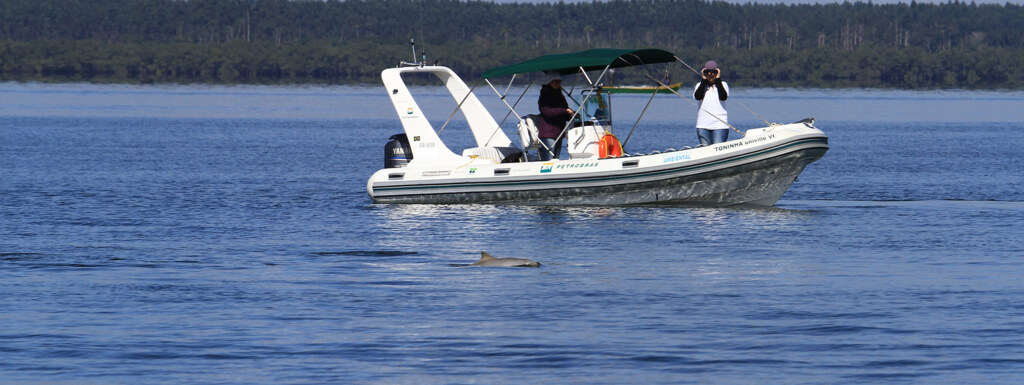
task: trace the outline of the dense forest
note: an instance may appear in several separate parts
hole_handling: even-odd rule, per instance
[[[832,4],[736,4],[719,1],[687,0],[614,1],[582,3],[500,3],[444,0],[328,1],[245,0],[0,0],[0,79],[61,81],[271,83],[376,83],[381,69],[411,58],[407,39],[416,38],[418,48],[468,79],[476,79],[486,69],[543,54],[599,47],[649,47],[667,49],[695,66],[712,57],[726,69],[728,81],[737,86],[957,88],[1024,89],[1024,5],[981,5],[956,1],[939,4],[874,4],[867,2]]]

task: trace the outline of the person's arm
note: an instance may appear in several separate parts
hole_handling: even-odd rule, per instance
[[[715,83],[717,90],[719,99],[722,101],[726,101],[728,97],[728,93],[725,87],[723,86],[721,78],[717,78],[715,79]]]
[[[706,79],[702,79],[700,83],[694,92],[694,99],[698,100],[702,100],[705,96],[707,88],[709,84]]]
[[[540,111],[543,116],[547,118],[552,118],[567,117],[571,115],[567,108],[559,107],[552,107],[540,106]]]

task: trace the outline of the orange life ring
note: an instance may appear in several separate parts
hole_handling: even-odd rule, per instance
[[[614,135],[607,131],[599,141],[599,147],[598,152],[599,158],[618,157],[622,156],[623,150],[620,142]]]

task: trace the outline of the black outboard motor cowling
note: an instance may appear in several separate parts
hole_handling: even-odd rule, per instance
[[[406,167],[409,162],[413,159],[413,154],[406,134],[400,134],[392,135],[385,146],[385,168],[397,168]]]

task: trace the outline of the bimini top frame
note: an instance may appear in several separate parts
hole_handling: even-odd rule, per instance
[[[551,74],[568,75],[583,71],[593,71],[632,66],[671,62],[676,61],[676,56],[669,52],[658,49],[623,49],[602,48],[568,53],[547,55],[510,65],[492,68],[484,72],[482,77],[485,79],[534,72],[543,72]]]
[[[579,73],[583,74],[590,86],[589,92],[582,100],[588,100],[599,89],[599,85],[609,70],[614,68],[674,62],[679,60],[673,53],[658,49],[624,49],[601,48],[582,51],[559,54],[546,55],[511,65],[493,68],[484,72],[482,76],[495,93],[499,96],[509,109],[518,116],[523,116],[515,111],[515,106],[511,105],[505,100],[512,83],[515,79],[516,75],[534,72],[543,72],[548,74],[567,75]],[[491,78],[507,76],[512,76],[505,93],[500,92],[491,82]],[[563,129],[558,139],[564,135],[573,121],[579,113],[579,108],[576,111]],[[587,75],[587,71],[602,71],[596,79],[592,79]]]
[[[512,75],[509,87],[517,74],[541,71],[548,74],[567,75],[581,73],[590,84],[590,91],[584,100],[589,99],[592,94],[599,89],[599,84],[610,69],[622,67],[674,62],[679,62],[699,76],[700,72],[670,52],[658,49],[623,49],[601,48],[568,53],[547,55],[510,65],[493,68],[484,72],[482,76],[495,93],[504,101],[506,96],[497,90],[490,82],[490,78]],[[647,74],[646,76],[657,85],[699,107],[697,103],[676,91],[667,84]],[[601,70],[601,75],[594,81],[585,72]],[[742,135],[743,132],[719,117],[711,115]],[[575,113],[562,131],[563,136],[576,115]],[[774,125],[755,113],[765,124]],[[512,113],[516,113],[513,106],[506,103]],[[753,114],[752,110],[741,103],[741,105]]]

